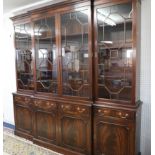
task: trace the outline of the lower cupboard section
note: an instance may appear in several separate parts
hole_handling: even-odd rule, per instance
[[[100,107],[101,106],[92,106],[88,104],[84,104],[78,103],[58,101],[43,99],[35,98],[30,96],[20,95],[14,95],[15,126],[15,134],[22,137],[32,140],[33,142],[37,144],[53,150],[66,155],[137,155],[140,150],[136,150],[137,146],[136,141],[136,121],[137,117],[136,112],[133,112],[125,110],[118,110]]]
[[[109,108],[105,108],[97,106],[94,106],[94,126],[94,142],[93,140],[94,146],[94,155],[139,155],[140,151],[141,150],[138,150],[140,143],[138,143],[138,139],[141,137],[137,137],[137,141],[136,138],[136,134],[137,133],[141,131],[136,127],[138,126],[140,122],[135,123],[135,120],[139,119],[140,115],[138,112],[134,111],[124,110]]]
[[[35,143],[46,147],[66,155],[90,155],[91,153],[92,138],[91,131],[91,106],[87,105],[82,105],[78,103],[69,103],[71,102],[63,103],[63,102],[44,99],[40,99],[32,97],[20,95],[14,95],[14,100],[15,122],[15,134],[22,137],[27,138],[31,140]]]

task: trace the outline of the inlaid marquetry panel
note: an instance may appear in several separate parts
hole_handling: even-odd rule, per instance
[[[105,108],[99,107],[94,109],[95,116],[106,117],[111,117],[125,119],[134,120],[136,116],[136,112],[133,112],[125,110],[115,110],[117,109],[113,110],[115,109]]]
[[[26,106],[27,106],[31,105],[33,101],[32,100],[30,97],[22,96],[14,96],[14,101],[16,104],[20,104]]]
[[[37,108],[37,110],[42,110],[48,112],[55,110],[56,110],[57,106],[56,103],[48,100],[43,100],[35,99],[34,104],[35,108]]]
[[[81,116],[79,115],[87,116],[87,118],[90,114],[90,107],[78,105],[77,104],[75,105],[71,104],[61,103],[60,106],[60,112],[65,114],[76,115]]]

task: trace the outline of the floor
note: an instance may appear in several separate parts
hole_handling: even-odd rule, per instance
[[[20,137],[14,135],[14,134],[13,130],[7,129],[9,128],[4,128],[3,131],[3,155],[63,155],[47,149],[34,144],[30,141]]]

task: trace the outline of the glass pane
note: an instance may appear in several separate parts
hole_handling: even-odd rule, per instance
[[[25,89],[30,90],[34,89],[33,73],[32,56],[32,49],[31,44],[32,46],[31,33],[31,26],[28,22],[27,24],[23,24],[15,26],[15,42],[16,46],[17,60],[17,78],[18,88],[21,89]]]
[[[132,21],[132,4],[130,3],[125,3],[127,4],[123,4],[97,9],[97,13],[98,35],[98,94],[99,98],[103,98],[121,100],[127,100],[125,101],[131,100],[132,77]]]
[[[88,13],[87,9],[82,11],[64,14],[61,17],[61,30],[62,56],[62,70],[63,90],[63,95],[79,96],[84,97],[89,97],[89,88],[90,86],[88,80],[89,82],[88,59]]]
[[[55,29],[55,18],[53,17],[49,17],[51,18],[47,18],[39,20],[35,22],[34,30],[36,50],[36,70],[37,76],[36,74],[37,84],[37,91],[42,92],[48,92],[57,93],[57,57],[56,48]]]

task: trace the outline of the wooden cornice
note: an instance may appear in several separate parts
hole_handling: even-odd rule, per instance
[[[91,2],[94,0],[67,0],[65,1],[53,4],[47,5],[49,6],[39,7],[40,8],[30,10],[25,13],[18,15],[15,16],[10,18],[14,23],[15,21],[23,19],[28,18],[32,15],[34,14],[38,14],[47,12],[51,10],[56,10],[65,6],[65,7],[68,6],[79,4],[79,2],[86,3],[87,3],[87,2],[91,4]]]

